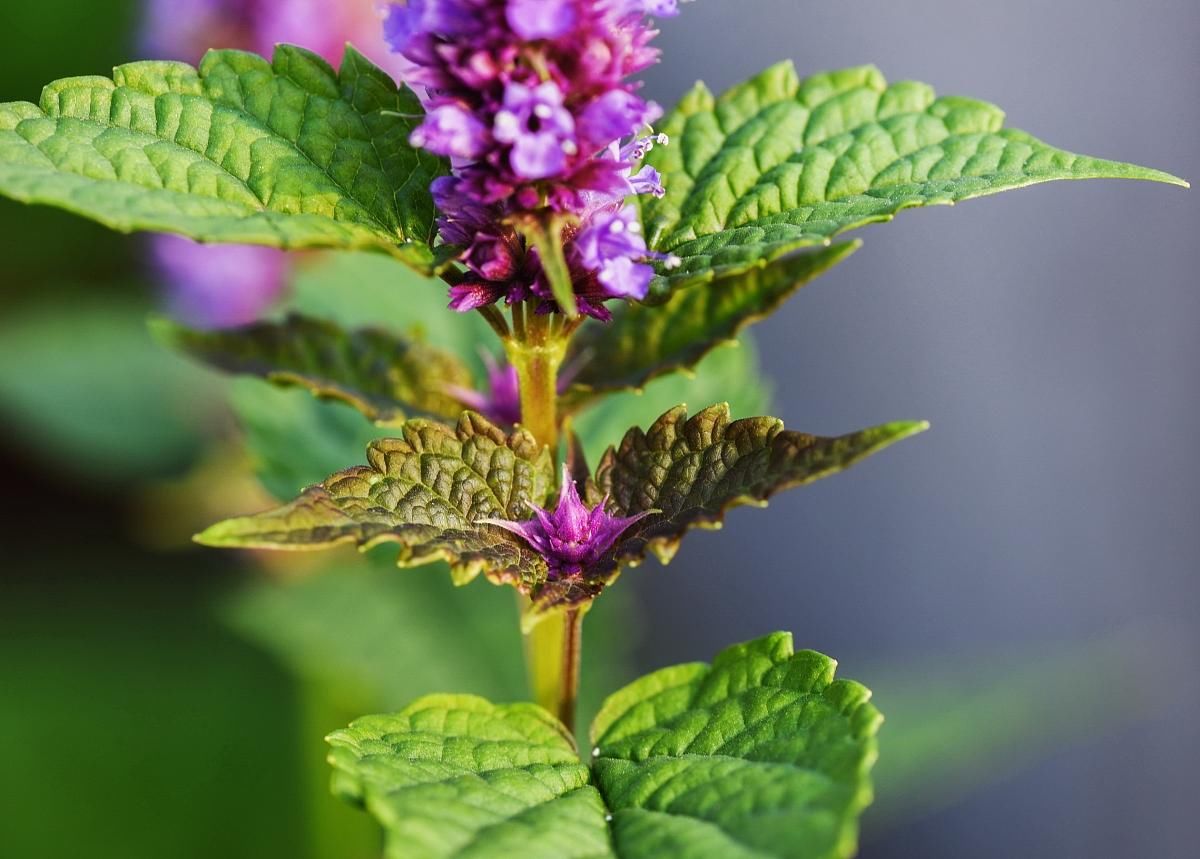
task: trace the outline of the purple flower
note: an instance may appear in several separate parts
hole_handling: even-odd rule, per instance
[[[513,171],[522,179],[541,179],[556,175],[562,171],[569,156],[576,154],[579,148],[575,140],[575,120],[571,113],[564,108],[563,93],[553,81],[548,81],[531,88],[515,81],[506,85],[502,107],[495,115],[493,133],[495,140],[513,146],[509,158]]]
[[[612,297],[643,299],[654,273],[650,266],[634,262],[635,258],[645,257],[647,250],[635,208],[627,205],[615,210],[599,210],[577,236],[572,246],[583,267],[595,271],[597,279]]]
[[[538,313],[558,311],[539,259],[519,230],[527,224],[555,220],[563,236],[564,251],[580,311],[603,320],[612,316],[602,305],[607,300],[644,298],[653,271],[645,262],[653,257],[636,225],[634,210],[623,208],[627,196],[664,193],[658,172],[638,164],[648,149],[666,138],[641,134],[661,115],[660,107],[643,99],[628,78],[658,59],[650,42],[655,33],[645,16],[676,14],[675,0],[411,0],[405,5],[391,4],[386,27],[389,43],[418,67],[414,78],[429,87],[428,115],[412,136],[413,143],[452,158],[452,178],[438,180],[433,189],[440,212],[439,225],[444,242],[461,247],[460,260],[467,269],[451,289],[451,307],[464,311],[497,301],[536,300]]]
[[[183,322],[203,328],[233,327],[254,321],[283,293],[286,284],[287,260],[284,252],[273,248],[238,245],[203,245],[186,238],[172,235],[160,235],[152,237],[150,246],[153,263],[167,285],[167,310]]]
[[[550,569],[549,580],[570,576],[584,575],[601,561],[617,540],[631,525],[656,511],[644,511],[630,517],[615,517],[606,512],[607,497],[590,510],[582,502],[565,464],[558,506],[553,513],[530,504],[536,517],[523,521],[484,519],[479,521],[503,528],[521,537],[547,560]]]
[[[511,426],[519,423],[521,415],[518,378],[516,368],[506,363],[499,363],[490,353],[484,352],[482,356],[486,366],[488,381],[488,390],[486,394],[482,392],[455,386],[448,387],[447,392],[468,408],[478,412],[494,422]]]
[[[412,144],[444,156],[467,159],[475,158],[485,152],[488,144],[488,129],[469,111],[458,104],[442,104],[430,110],[421,126],[413,132],[410,139]]]
[[[549,39],[559,37],[569,32],[575,26],[578,14],[573,0],[507,0],[506,20],[516,34],[527,40]]]

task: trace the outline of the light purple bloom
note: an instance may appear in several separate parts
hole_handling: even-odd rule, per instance
[[[151,254],[154,265],[167,285],[167,308],[171,315],[189,324],[204,328],[220,328],[237,326],[255,321],[284,292],[288,266],[286,253],[274,248],[238,245],[203,245],[186,238],[172,235],[158,235],[151,239]]]
[[[651,267],[633,260],[646,256],[646,248],[636,210],[628,205],[616,210],[599,210],[577,236],[572,246],[584,267],[596,272],[597,280],[615,297],[643,299],[654,273]]]
[[[565,464],[559,501],[554,513],[530,504],[536,517],[523,521],[484,519],[480,521],[503,528],[521,537],[548,562],[550,581],[569,576],[584,575],[601,561],[617,540],[630,526],[656,511],[645,511],[629,517],[617,517],[606,513],[607,496],[591,510],[583,504]]]
[[[413,132],[410,139],[412,144],[444,156],[469,159],[477,157],[485,152],[488,144],[488,129],[469,111],[458,104],[442,104],[430,110],[421,126]]]
[[[579,152],[575,138],[575,119],[564,107],[563,93],[552,80],[533,87],[516,82],[509,83],[505,89],[502,107],[495,115],[493,133],[494,140],[511,145],[510,162],[515,173],[523,179],[542,179],[561,173],[569,157]]]
[[[575,26],[578,16],[574,0],[507,0],[506,18],[515,33],[524,39],[533,40],[557,38],[567,33]]]

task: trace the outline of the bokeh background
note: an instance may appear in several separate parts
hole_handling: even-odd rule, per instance
[[[897,418],[929,418],[934,429],[841,476],[777,499],[767,511],[735,511],[722,534],[693,534],[671,568],[648,565],[624,577],[589,620],[588,702],[644,669],[709,656],[730,641],[791,628],[800,644],[838,655],[844,674],[871,684],[886,715],[876,805],[864,820],[863,857],[1194,857],[1195,774],[1200,762],[1200,459],[1194,449],[1200,352],[1200,195],[1136,183],[1058,183],[948,209],[913,212],[864,233],[867,247],[756,329],[774,412],[801,429],[833,434]],[[321,475],[373,433],[349,412],[244,380],[231,384],[165,352],[146,332],[146,314],[171,302],[144,240],[118,236],[58,213],[0,202],[0,385],[3,572],[0,576],[0,856],[350,858],[376,855],[374,828],[326,794],[321,735],[355,715],[439,688],[518,696],[521,674],[509,595],[479,584],[454,595],[437,572],[389,570],[387,559],[340,556],[287,563],[188,549],[193,528]],[[1192,0],[849,3],[704,0],[662,26],[667,63],[647,75],[649,91],[667,105],[698,77],[719,90],[782,58],[810,71],[873,61],[894,78],[909,77],[1006,106],[1012,124],[1065,147],[1200,177],[1200,9]],[[140,50],[143,9],[125,0],[43,0],[0,8],[0,100],[35,99],[42,83],[69,74],[104,73]],[[289,305],[349,320],[410,318],[441,301],[378,262],[307,257],[292,268]],[[717,396],[700,377],[647,395],[702,405]],[[473,336],[438,313],[427,332],[437,342]],[[746,348],[711,369],[736,376],[754,353]],[[766,394],[737,391],[746,409]]]

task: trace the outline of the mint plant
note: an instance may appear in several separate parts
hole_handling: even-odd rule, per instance
[[[1186,184],[1160,171],[1068,153],[1005,126],[1000,109],[909,82],[890,84],[871,66],[800,78],[787,62],[717,96],[699,84],[669,113],[641,96],[631,77],[658,60],[651,20],[676,14],[675,0],[416,0],[389,6],[382,33],[409,67],[402,85],[349,46],[338,71],[307,49],[281,44],[270,61],[245,51],[211,50],[197,66],[159,60],[119,66],[111,77],[71,77],[48,84],[39,103],[0,104],[0,194],[73,211],[121,231],[156,230],[206,242],[385,253],[446,288],[449,311],[481,318],[498,340],[505,362],[490,359],[485,385],[447,344],[379,326],[353,330],[301,314],[215,331],[156,321],[161,338],[211,365],[346,403],[386,430],[365,455],[277,508],[216,523],[196,539],[215,547],[311,550],[339,545],[394,546],[401,567],[445,561],[457,585],[482,578],[517,591],[533,702],[498,705],[470,695],[429,695],[396,714],[366,717],[329,736],[335,791],[379,818],[392,856],[840,857],[853,854],[881,717],[861,685],[835,678],[832,659],[796,650],[785,632],[726,649],[712,661],[658,670],[610,696],[595,719],[581,757],[574,730],[584,615],[623,570],[652,555],[667,564],[692,528],[719,528],[727,511],[833,474],[927,426],[903,421],[829,438],[796,432],[774,417],[734,417],[726,404],[675,408],[612,439],[593,470],[577,429],[612,396],[695,366],[860,246],[841,234],[918,206],[945,204],[1054,179],[1123,178]]]

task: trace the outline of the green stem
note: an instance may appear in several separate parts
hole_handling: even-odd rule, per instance
[[[523,325],[514,324],[522,338],[505,340],[509,359],[517,371],[521,404],[522,426],[554,453],[558,446],[557,376],[566,352],[566,340],[553,331],[548,315],[529,314],[523,317]],[[574,732],[575,707],[578,691],[582,612],[570,609],[540,621],[525,633],[524,646],[529,683],[535,701],[558,717],[569,730]],[[521,598],[521,609],[524,613],[529,607],[528,600]]]

